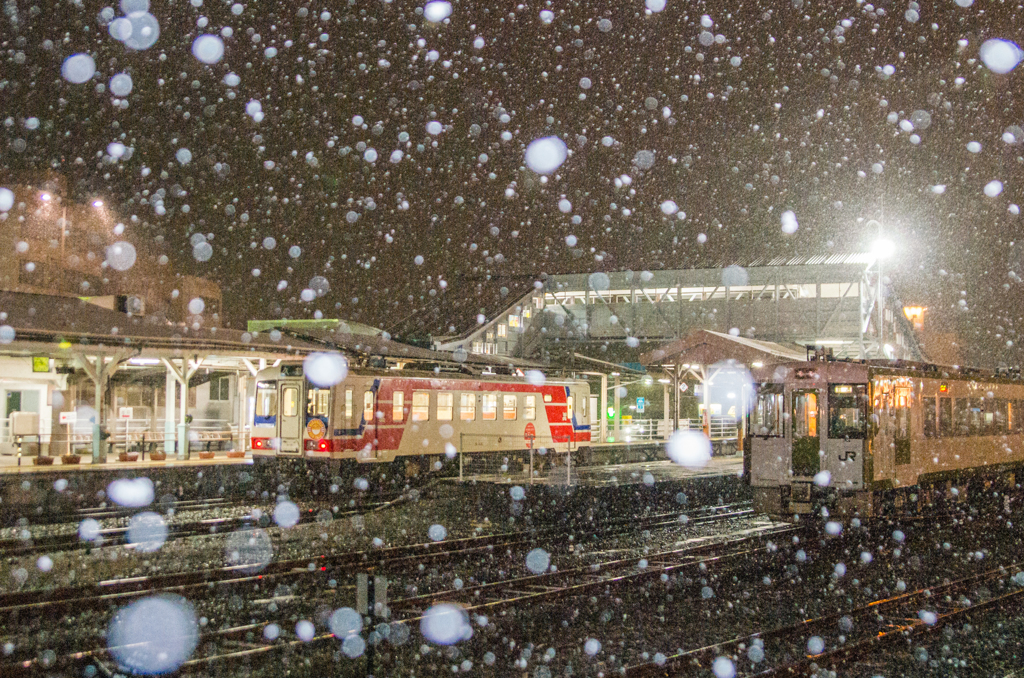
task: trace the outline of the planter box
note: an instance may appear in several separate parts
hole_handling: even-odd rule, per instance
[[[119,461],[124,462],[133,462],[139,460],[139,454],[134,452],[128,453],[123,452],[118,455]]]
[[[76,454],[66,454],[61,456],[61,462],[66,465],[73,464],[79,464],[81,460],[81,456]]]
[[[38,456],[33,458],[33,465],[54,465],[54,457],[48,456]]]
[[[245,451],[232,450],[227,452],[226,455],[229,458],[245,458],[246,454]]]
[[[153,452],[149,454],[152,461],[162,461],[166,460],[167,456],[165,452]]]
[[[199,459],[209,460],[215,458],[215,452],[211,451],[199,451]]]

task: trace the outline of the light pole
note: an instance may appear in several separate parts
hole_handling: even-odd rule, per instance
[[[872,252],[876,261],[878,278],[877,291],[879,353],[883,358],[887,357],[885,353],[884,333],[885,323],[884,315],[883,270],[883,261],[893,255],[895,247],[893,242],[881,236],[881,225],[879,222],[879,238],[872,244]]]

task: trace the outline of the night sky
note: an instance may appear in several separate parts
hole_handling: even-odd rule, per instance
[[[457,2],[443,24],[426,21],[420,4],[406,2],[294,3],[155,0],[149,8],[162,30],[154,47],[135,52],[111,36],[98,3],[6,3],[0,22],[0,186],[50,169],[68,175],[78,196],[101,194],[124,215],[136,215],[128,235],[163,248],[182,270],[223,284],[227,321],[237,327],[248,318],[326,316],[360,320],[405,336],[462,330],[506,288],[513,297],[545,273],[701,267],[748,260],[769,253],[804,255],[865,250],[876,235],[866,221],[880,220],[899,251],[888,267],[904,301],[928,305],[933,327],[960,332],[973,362],[1018,364],[1024,246],[1019,243],[1023,130],[1006,129],[1023,124],[1021,69],[996,75],[978,57],[987,38],[1016,39],[1024,14],[1020,5],[978,1],[966,8],[955,3],[749,2],[668,2],[663,12],[647,12],[642,1],[550,3]],[[571,154],[546,181],[524,166],[524,149],[546,135],[562,138]],[[192,41],[204,32],[219,35],[229,26],[223,60],[208,66],[192,55]],[[83,85],[62,78],[62,61],[80,51],[93,56],[98,72]],[[106,83],[121,71],[131,75],[133,90],[118,107]],[[310,303],[300,298],[314,276],[326,277],[331,289]],[[780,218],[791,209],[800,228],[784,234]],[[213,248],[208,261],[193,248],[202,234]],[[988,198],[983,189],[994,179],[1004,182],[1002,194]],[[662,213],[665,200],[676,202],[686,218]],[[259,123],[245,109],[254,99],[263,111]],[[118,159],[108,154],[112,141],[129,149]],[[162,189],[163,215],[154,210],[154,193]],[[175,157],[183,147],[192,154],[186,165]],[[444,125],[439,135],[427,132],[432,120]]]

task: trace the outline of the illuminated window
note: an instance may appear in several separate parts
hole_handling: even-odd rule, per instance
[[[369,423],[373,421],[375,416],[374,409],[374,395],[372,391],[364,391],[363,418],[366,423]]]
[[[345,419],[351,419],[353,415],[353,389],[349,388],[345,390]]]
[[[472,341],[472,352],[475,354],[482,354],[484,351],[484,342],[480,341]]]
[[[496,420],[497,408],[497,394],[484,394],[482,398],[482,420]]]
[[[508,326],[512,328],[517,328],[521,326],[520,316],[516,315],[508,315]],[[524,316],[529,312],[529,309],[524,310]]]
[[[497,327],[497,335],[499,338],[503,338],[507,337],[507,326],[504,324],[499,324]]]
[[[288,387],[283,390],[282,396],[283,410],[283,416],[289,417],[296,416],[299,408],[298,399],[298,388],[294,387]]]
[[[307,414],[311,416],[328,416],[329,411],[330,393],[330,389],[318,389],[314,388],[307,391]]]
[[[549,394],[545,393],[543,396],[543,402],[548,403],[552,402],[552,398],[551,394]]]
[[[503,397],[503,420],[517,420],[517,397],[513,394],[505,394]]]
[[[566,419],[567,421],[571,421],[573,417],[574,403],[574,399],[572,395],[567,396]]]
[[[536,417],[536,395],[527,395],[525,398],[524,415],[524,419],[529,420],[534,420]]]
[[[425,421],[429,420],[429,409],[430,397],[429,392],[418,391],[413,393],[412,421]]]
[[[397,391],[393,393],[392,400],[392,422],[402,422],[404,419],[404,392]]]
[[[277,399],[276,384],[272,382],[261,382],[257,384],[256,411],[256,415],[260,417],[265,417],[276,416],[277,412]]]
[[[464,393],[460,395],[460,420],[470,421],[475,420],[476,406],[476,398],[474,393]]]
[[[442,421],[451,421],[453,418],[453,412],[454,394],[443,392],[438,394],[437,399],[437,420]]]

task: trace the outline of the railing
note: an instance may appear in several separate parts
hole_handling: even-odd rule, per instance
[[[495,482],[532,484],[537,483],[572,485],[573,471],[571,455],[577,444],[566,442],[556,442],[551,438],[532,437],[529,442],[522,437],[516,436],[517,444],[512,436],[480,434],[461,434],[459,450],[459,477],[462,481],[468,476]]]
[[[721,417],[711,416],[709,424],[709,437],[712,441],[723,440],[734,440],[738,439],[738,420],[731,417]],[[703,421],[699,418],[693,419],[680,419],[679,426],[681,430],[703,430]]]

